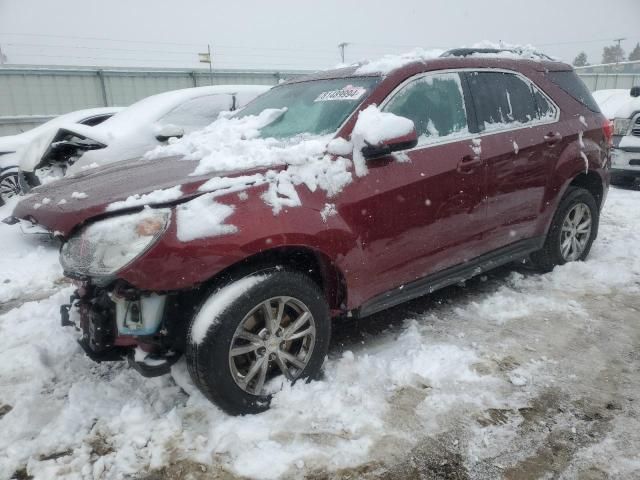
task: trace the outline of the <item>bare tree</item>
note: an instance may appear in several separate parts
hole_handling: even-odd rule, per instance
[[[575,58],[573,62],[573,65],[577,67],[581,67],[589,65],[587,58],[587,56],[585,52],[580,52]]]
[[[637,43],[635,47],[630,53],[628,59],[630,61],[635,61],[640,60],[640,42],[638,43]]]
[[[625,60],[625,52],[619,44],[609,46],[605,46],[603,52],[602,63],[618,63]]]

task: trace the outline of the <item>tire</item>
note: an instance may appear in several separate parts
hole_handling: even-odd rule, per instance
[[[266,270],[228,283],[214,291],[203,303],[191,323],[187,340],[186,355],[189,372],[195,384],[207,398],[231,415],[252,414],[268,409],[271,399],[269,380],[284,379],[283,366],[292,381],[318,378],[328,350],[331,332],[329,308],[322,291],[315,282],[301,273],[283,270]],[[273,317],[281,319],[280,329],[269,330],[266,325],[267,311],[271,311]],[[300,366],[291,363],[291,355]],[[252,368],[258,372],[251,377]],[[293,337],[307,333],[302,337]]]
[[[19,175],[17,168],[8,168],[0,174],[0,205],[2,205],[9,199],[21,194],[22,190],[20,186]]]
[[[583,261],[588,255],[594,240],[597,236],[599,221],[599,210],[596,200],[590,192],[580,187],[569,187],[561,201],[555,213],[543,247],[542,249],[531,254],[531,262],[540,270],[546,272],[553,270],[555,266],[564,264],[571,261]],[[584,244],[578,240],[575,244],[579,247],[566,253],[566,239],[572,236],[571,228],[566,222],[571,220],[571,214],[575,220],[581,206],[587,207],[590,218],[590,227],[588,233],[585,233],[586,228],[579,228],[586,223],[576,220],[578,224],[573,230],[573,235],[583,235]]]

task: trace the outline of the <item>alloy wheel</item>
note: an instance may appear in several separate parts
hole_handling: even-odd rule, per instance
[[[295,380],[303,371],[311,359],[315,342],[316,332],[315,321],[308,307],[301,301],[292,297],[278,296],[269,299],[254,307],[239,324],[233,336],[229,352],[229,365],[234,382],[244,391],[253,395],[262,395],[266,384],[275,377],[282,375],[289,381]]]
[[[20,188],[18,174],[9,174],[3,177],[0,181],[0,198],[5,199],[5,200],[19,195],[21,190]]]
[[[592,216],[589,207],[584,203],[581,202],[574,205],[567,213],[562,225],[560,240],[560,251],[563,258],[566,262],[578,260],[586,249],[591,234],[592,224]]]

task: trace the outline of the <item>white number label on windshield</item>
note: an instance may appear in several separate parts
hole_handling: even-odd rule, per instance
[[[356,100],[362,97],[365,93],[366,89],[362,87],[355,87],[350,85],[342,88],[343,89],[330,91],[320,93],[320,94],[313,102],[333,101],[338,101],[345,100],[347,101]]]

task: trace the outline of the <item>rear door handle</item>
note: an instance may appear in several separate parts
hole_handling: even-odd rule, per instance
[[[563,139],[562,135],[558,132],[550,132],[544,136],[544,138],[545,142],[549,145],[554,145],[558,143]]]
[[[479,155],[465,155],[459,162],[456,170],[460,173],[466,174],[473,173],[474,169],[482,164],[482,161]]]

